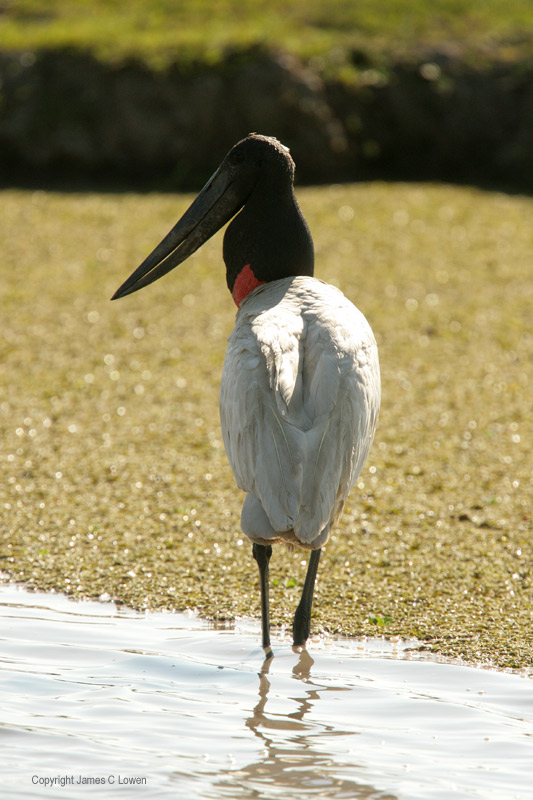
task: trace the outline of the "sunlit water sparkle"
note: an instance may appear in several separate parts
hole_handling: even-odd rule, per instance
[[[10,583],[0,586],[0,774],[3,797],[75,800],[79,798],[179,798],[183,800],[270,800],[276,798],[306,799],[441,800],[480,798],[484,800],[529,800],[533,797],[533,683],[526,673],[514,674],[437,662],[409,651],[408,644],[330,638],[311,640],[306,651],[294,652],[287,637],[274,637],[274,658],[264,663],[259,641],[259,626],[253,621],[240,621],[231,629],[216,629],[191,614],[139,613],[107,603],[75,602],[59,595],[28,592]],[[101,783],[78,784],[79,776],[84,780],[101,779]]]

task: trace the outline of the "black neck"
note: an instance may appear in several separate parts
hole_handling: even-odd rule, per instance
[[[293,191],[292,180],[287,174],[265,170],[261,176],[243,208],[227,228],[224,238],[223,255],[226,266],[228,288],[232,291],[237,277],[245,266],[249,265],[258,281],[268,282],[291,276],[300,275],[312,276],[314,271],[314,253],[311,235]]]

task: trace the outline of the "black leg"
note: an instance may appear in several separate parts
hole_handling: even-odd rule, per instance
[[[269,562],[272,552],[272,547],[269,545],[262,545],[253,543],[253,556],[257,563],[259,568],[261,597],[262,625],[262,645],[265,649],[270,647],[269,616]]]
[[[304,645],[310,633],[311,612],[313,597],[314,587],[321,551],[319,548],[311,552],[301,599],[295,614],[293,625],[293,646]]]

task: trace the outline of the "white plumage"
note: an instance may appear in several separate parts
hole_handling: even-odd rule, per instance
[[[257,287],[240,305],[234,330],[229,337],[220,390],[220,413],[225,448],[239,488],[247,492],[241,519],[243,531],[254,543],[269,544],[282,539],[312,549],[323,547],[370,450],[377,421],[380,401],[380,383],[377,345],[365,317],[339,290],[315,278],[298,276],[282,279]]]

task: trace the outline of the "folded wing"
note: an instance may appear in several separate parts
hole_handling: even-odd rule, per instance
[[[301,544],[314,547],[322,545],[362,467],[372,441],[379,408],[379,370],[374,336],[361,313],[334,288],[312,278],[292,278],[266,285],[243,303],[228,345],[221,386],[220,407],[224,443],[238,486],[248,493],[243,514],[244,531],[253,539],[291,538],[276,535],[290,531]]]

